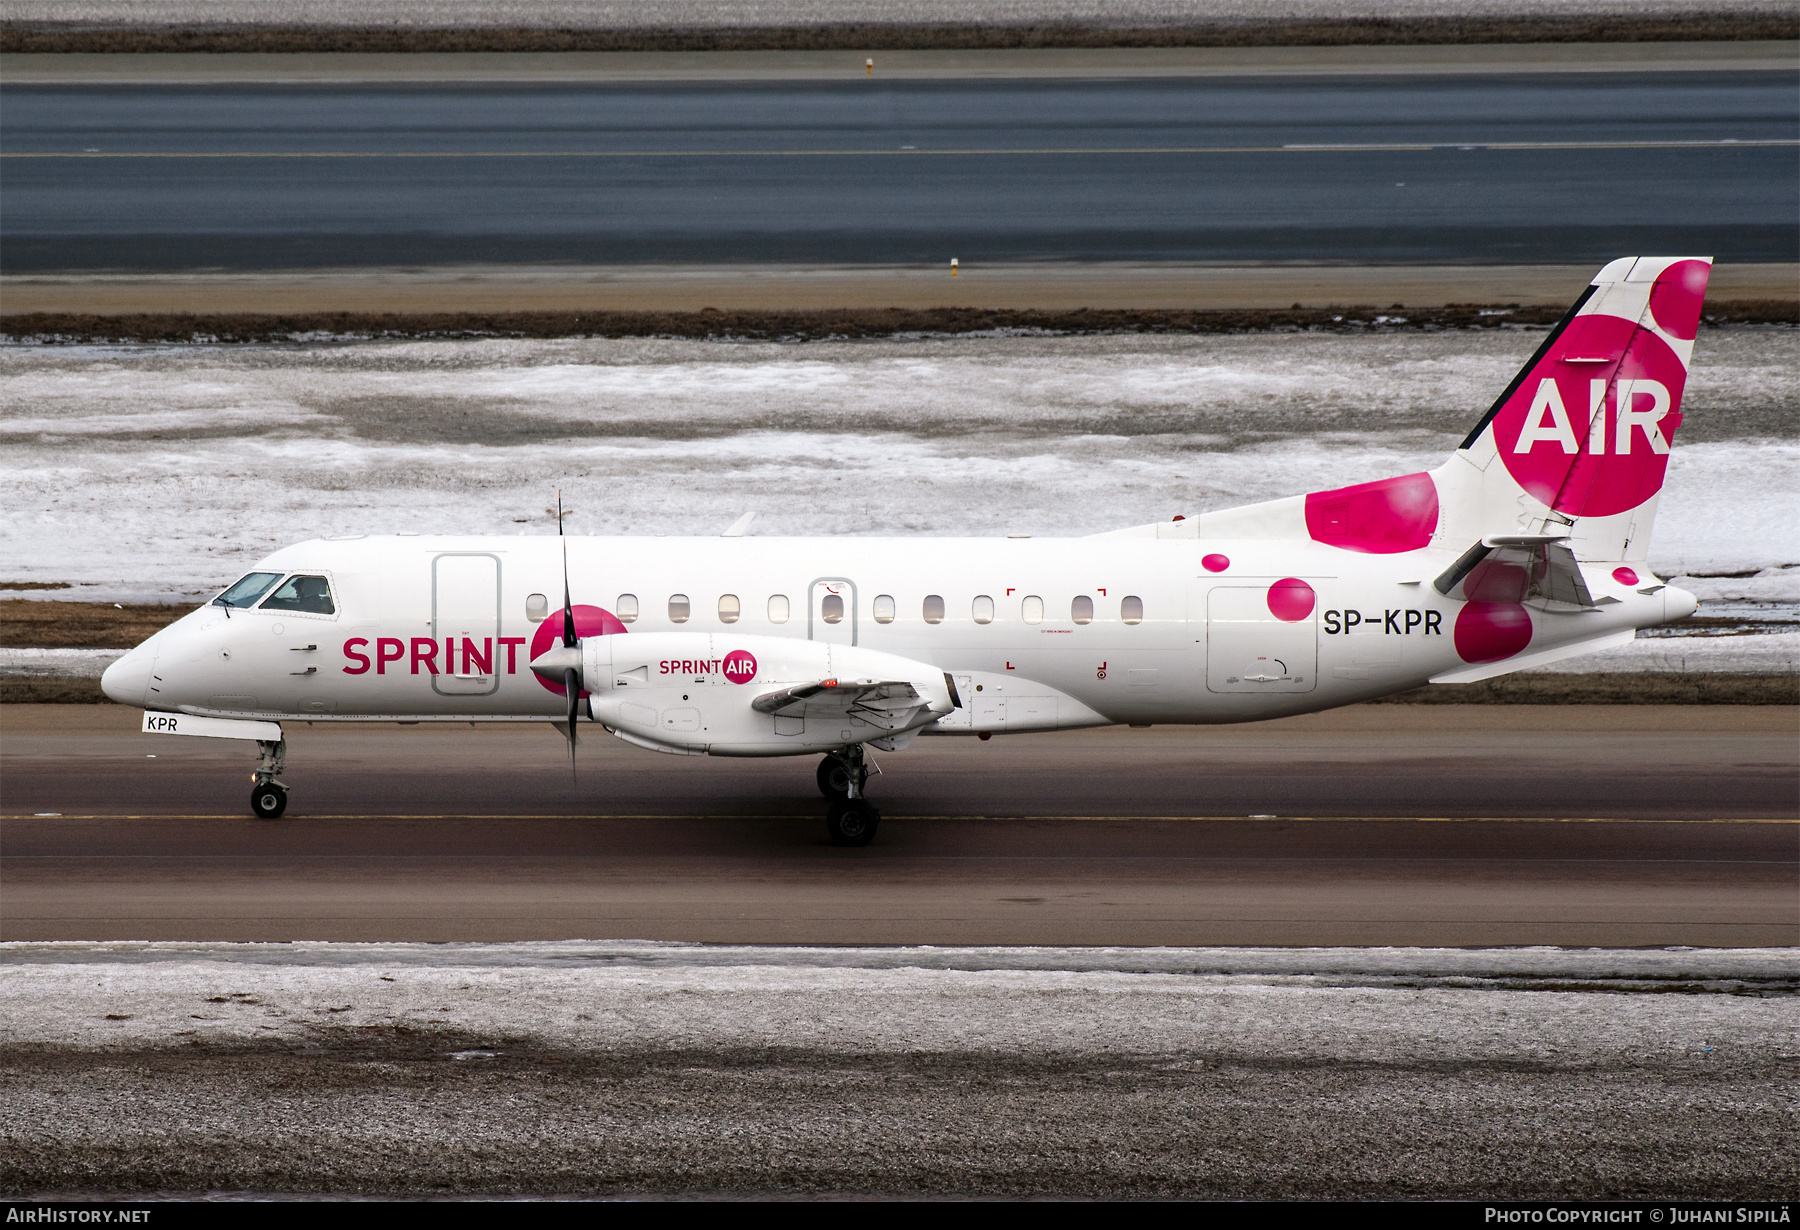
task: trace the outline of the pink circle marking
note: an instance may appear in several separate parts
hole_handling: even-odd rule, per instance
[[[1657,325],[1666,333],[1681,340],[1695,339],[1711,268],[1707,261],[1685,260],[1672,264],[1657,277],[1649,299],[1650,310]]]
[[[1628,586],[1633,586],[1637,584],[1639,579],[1638,574],[1632,569],[1628,567],[1621,567],[1613,570],[1612,576],[1619,583]]]
[[[741,684],[750,682],[756,677],[757,663],[755,657],[746,650],[733,650],[724,657],[722,669],[724,674],[732,683]]]
[[[1661,488],[1680,415],[1678,408],[1687,375],[1685,365],[1662,339],[1620,317],[1598,314],[1575,318],[1558,342],[1552,357],[1534,368],[1493,421],[1494,443],[1507,470],[1528,493],[1555,510],[1571,516],[1610,516],[1640,506]],[[1605,422],[1590,431],[1595,381],[1603,385],[1601,409]],[[1629,430],[1621,432],[1619,398],[1628,383]]]
[[[1465,662],[1476,663],[1496,661],[1513,656],[1525,648],[1531,640],[1532,626],[1528,611],[1520,603],[1466,602],[1457,616],[1454,627],[1454,643],[1457,653]]]
[[[1222,554],[1213,553],[1205,555],[1201,561],[1204,568],[1208,571],[1214,573],[1222,572],[1229,568],[1230,564],[1229,558]]]
[[[575,629],[578,637],[624,633],[628,629],[611,613],[601,608],[587,605],[574,605],[573,609]],[[558,609],[540,623],[532,639],[527,662],[534,660],[561,640],[564,613]],[[542,686],[559,696],[567,695],[564,686],[560,681],[555,682],[534,675]],[[579,695],[587,696],[590,692],[583,690]]]
[[[1316,598],[1313,588],[1305,581],[1295,578],[1285,578],[1274,583],[1268,591],[1267,602],[1268,608],[1276,618],[1285,622],[1296,622],[1306,619],[1314,610]]]

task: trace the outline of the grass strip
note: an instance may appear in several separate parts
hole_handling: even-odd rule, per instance
[[[1779,12],[1723,13],[1698,10],[1685,13],[1320,19],[1316,20],[1224,20],[1186,24],[1118,26],[1050,23],[832,23],[802,26],[588,28],[532,26],[451,27],[339,26],[277,23],[202,23],[169,25],[15,21],[0,23],[0,52],[37,54],[270,53],[505,53],[774,51],[869,51],[1511,44],[1785,40],[1800,37],[1800,15]]]

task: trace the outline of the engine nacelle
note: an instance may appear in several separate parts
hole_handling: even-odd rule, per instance
[[[623,633],[582,639],[581,654],[591,716],[628,742],[676,754],[736,756],[814,755],[855,742],[894,748],[956,707],[943,671],[925,663],[867,649],[798,639],[710,633]]]

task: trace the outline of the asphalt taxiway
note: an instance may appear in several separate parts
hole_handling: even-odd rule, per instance
[[[1,134],[7,271],[255,269],[477,263],[881,263],[1009,260],[1592,263],[1632,250],[1700,251],[1731,263],[1794,260],[1795,109],[1790,68],[1731,71],[1272,76],[1043,77],[803,80],[47,83],[9,79]]]
[[[826,845],[811,761],[731,761],[654,756],[588,733],[574,783],[559,735],[546,726],[291,726],[289,816],[275,823],[250,819],[246,800],[254,754],[236,743],[138,735],[135,711],[99,706],[10,706],[0,720],[5,802],[0,939],[504,940],[620,937],[763,943],[1095,944],[1492,944],[1778,946],[1800,942],[1800,748],[1791,707],[1374,706],[1244,727],[1096,731],[991,740],[928,739],[888,757],[870,791],[886,817],[875,845],[850,851]]]

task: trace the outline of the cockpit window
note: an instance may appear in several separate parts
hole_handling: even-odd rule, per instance
[[[252,606],[284,575],[278,572],[254,572],[245,576],[214,599],[214,603],[231,607],[246,608]]]
[[[329,615],[336,613],[327,579],[320,576],[294,575],[283,584],[263,603],[260,609]]]

